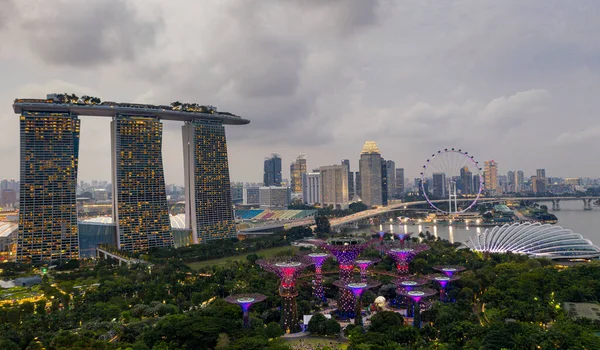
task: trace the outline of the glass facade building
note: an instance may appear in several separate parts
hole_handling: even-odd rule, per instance
[[[121,115],[117,115],[111,123],[113,175],[113,218],[117,226],[118,238],[118,248],[125,251],[134,252],[146,251],[154,247],[164,247],[172,245],[172,239],[165,186],[162,156],[162,124],[157,118]]]
[[[220,122],[212,121],[189,121],[182,127],[184,156],[184,173],[187,226],[192,229],[194,243],[199,243],[210,240],[236,237],[236,230],[231,199],[231,193],[226,139],[224,126]]]
[[[96,247],[104,244],[107,245],[117,246],[117,236],[116,225],[112,223],[102,223],[80,222],[78,226],[79,230],[79,257],[83,259],[96,258]]]
[[[31,112],[23,110],[20,119],[20,207],[16,257],[17,262],[32,263],[60,260],[77,259],[79,255],[76,201],[76,188],[79,145],[80,121],[76,116],[69,113],[49,112]]]

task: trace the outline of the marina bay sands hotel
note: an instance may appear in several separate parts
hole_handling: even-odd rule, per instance
[[[167,201],[162,156],[162,120],[182,121],[185,185],[186,226],[191,230],[194,243],[236,236],[236,231],[231,200],[226,138],[224,125],[248,125],[249,120],[224,112],[217,112],[215,107],[175,102],[168,106],[127,103],[101,102],[99,98],[85,96],[81,98],[66,94],[51,94],[45,99],[16,99],[13,106],[14,112],[20,115],[20,208],[16,258],[17,262],[39,262],[79,258],[79,242],[76,195],[80,129],[80,116],[111,117],[113,221],[116,225],[117,248],[131,252],[142,252],[154,247],[167,247],[173,244]]]

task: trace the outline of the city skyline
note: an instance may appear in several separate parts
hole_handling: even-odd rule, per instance
[[[405,177],[413,179],[431,152],[448,147],[462,147],[480,159],[497,159],[500,173],[521,168],[529,176],[538,168],[545,168],[549,176],[597,178],[600,173],[599,165],[581,160],[594,158],[597,147],[593,141],[600,134],[593,94],[600,86],[599,68],[600,39],[586,33],[599,31],[600,25],[593,17],[600,5],[592,1],[576,7],[559,2],[547,7],[543,1],[497,3],[473,1],[445,4],[374,2],[281,3],[268,1],[250,5],[243,2],[211,2],[177,6],[157,1],[137,2],[60,3],[33,11],[17,1],[4,1],[0,35],[5,44],[0,50],[0,70],[5,84],[0,88],[0,117],[4,126],[0,143],[3,160],[2,178],[19,178],[18,119],[9,109],[15,96],[38,97],[49,92],[68,92],[101,96],[106,100],[165,104],[177,98],[215,105],[253,120],[252,126],[227,134],[232,181],[261,181],[263,158],[274,151],[282,156],[285,178],[290,179],[287,166],[300,153],[307,153],[308,169],[349,159],[354,172],[364,140],[375,140],[385,157],[405,169]],[[81,159],[78,180],[110,180],[109,120],[82,120]],[[166,183],[184,184],[184,172],[179,123],[165,122],[163,153]],[[235,23],[217,39],[205,34],[225,22]],[[299,18],[308,24],[297,28],[289,28],[290,18]],[[104,46],[110,32],[116,32],[119,39]],[[34,35],[37,26],[46,27],[44,38]],[[191,20],[198,11],[206,14],[203,21]]]

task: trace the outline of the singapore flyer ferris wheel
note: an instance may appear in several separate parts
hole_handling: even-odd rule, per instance
[[[483,176],[482,169],[477,161],[467,152],[460,149],[451,148],[438,151],[431,156],[422,167],[420,187],[423,195],[431,207],[445,214],[458,214],[466,212],[476,204],[483,190]]]

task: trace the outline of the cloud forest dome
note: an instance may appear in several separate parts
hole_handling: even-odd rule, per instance
[[[514,223],[495,227],[475,236],[470,237],[468,241],[464,243],[467,247],[475,251],[498,253],[505,253],[509,252],[553,259],[594,258],[600,257],[600,249],[582,235],[556,225],[533,223]]]

